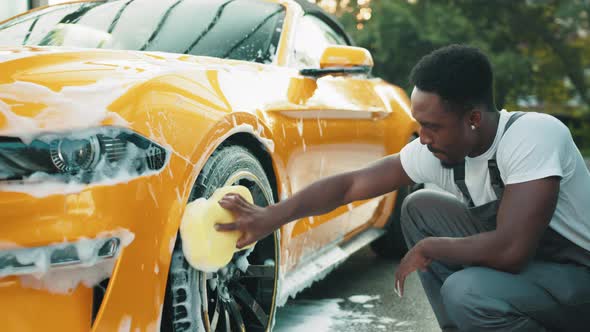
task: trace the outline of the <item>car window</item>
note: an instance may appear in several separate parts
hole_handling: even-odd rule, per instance
[[[42,45],[157,51],[191,54],[269,63],[273,61],[281,33],[285,15],[285,7],[279,4],[260,0],[116,0],[108,2],[94,2],[79,4],[58,5],[17,18],[0,26],[0,43],[9,45],[19,44]]]
[[[0,28],[0,44],[5,45],[16,45],[31,44],[33,40],[39,41],[65,16],[77,10],[81,6],[77,4],[69,4],[56,7],[52,7],[36,11],[32,14],[20,16],[4,24]]]
[[[2,34],[0,34],[0,45],[10,45],[15,43],[19,44],[23,44],[24,41],[29,31],[29,29],[34,20],[30,19],[22,22],[20,24],[16,24],[8,27],[3,30]]]
[[[77,24],[106,32],[111,33],[123,12],[131,2],[128,1],[118,1],[109,3],[102,4],[91,9],[78,20]]]
[[[276,51],[285,15],[285,8],[281,5],[264,1],[229,1],[225,0],[204,2],[188,1],[179,3],[178,8],[170,12],[168,17],[146,49],[150,50],[169,49],[176,53],[185,53],[268,63],[272,61]],[[190,28],[180,22],[192,21]],[[200,20],[194,20],[194,15],[198,11]]]
[[[152,34],[158,27],[160,20],[167,10],[175,4],[178,0],[160,0],[156,1],[150,0],[136,0],[131,2],[122,14],[117,25],[112,32],[114,44],[109,46],[112,48],[121,49],[140,50],[149,39]]]
[[[44,45],[47,39],[55,30],[55,26],[74,24],[86,13],[92,8],[98,5],[98,3],[86,3],[84,4],[78,4],[71,6],[64,6],[63,8],[57,7],[56,10],[50,12],[42,15],[39,15],[35,18],[36,22],[31,31],[31,33],[25,44],[30,45]]]
[[[346,39],[334,30],[322,20],[312,15],[305,15],[302,19],[298,26],[296,33],[294,51],[295,62],[298,67],[305,68],[319,68],[321,56],[325,48],[329,45],[347,45]]]

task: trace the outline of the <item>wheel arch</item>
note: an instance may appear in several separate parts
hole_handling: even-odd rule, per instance
[[[273,192],[273,197],[275,202],[278,202],[279,198],[277,180],[272,155],[265,146],[263,146],[257,138],[251,134],[246,132],[239,132],[228,137],[218,148],[228,145],[240,146],[246,149],[253,154],[256,159],[260,162],[267,176]]]

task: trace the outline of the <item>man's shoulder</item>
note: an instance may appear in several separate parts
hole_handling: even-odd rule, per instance
[[[539,154],[548,153],[558,151],[571,142],[571,135],[569,129],[558,119],[548,114],[533,112],[526,112],[518,120],[514,121],[512,125],[504,134],[499,144],[497,152],[497,157],[499,164],[513,160],[526,160],[530,157],[535,160]]]
[[[562,130],[567,128],[562,122],[553,116],[548,114],[535,112],[518,112],[521,114],[520,118],[513,123],[511,127],[506,134],[510,133],[513,129],[538,131],[540,129],[549,129]]]
[[[498,166],[506,184],[520,183],[550,176],[563,176],[565,163],[574,145],[569,129],[563,123],[553,116],[546,114],[531,112],[526,114],[513,123],[502,139],[497,151]]]
[[[517,119],[505,133],[500,145],[499,149],[508,145],[511,145],[527,143],[533,144],[549,140],[558,142],[562,139],[567,137],[570,135],[569,130],[562,122],[553,116],[547,114],[535,112],[523,112],[519,119]]]

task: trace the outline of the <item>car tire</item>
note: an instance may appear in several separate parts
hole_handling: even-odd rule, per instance
[[[260,240],[252,250],[236,252],[230,263],[225,267],[214,273],[207,273],[193,269],[183,256],[181,236],[178,236],[172,254],[161,324],[161,331],[170,332],[188,331],[192,332],[215,331],[268,331],[272,329],[276,306],[279,275],[279,236],[278,231]],[[199,175],[191,193],[189,202],[201,197],[209,198],[217,188],[228,185],[244,185],[251,191],[255,205],[266,206],[274,203],[273,190],[262,166],[252,153],[240,146],[223,145],[214,152]]]

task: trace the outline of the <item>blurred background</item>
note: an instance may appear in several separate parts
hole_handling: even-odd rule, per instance
[[[490,56],[495,72],[495,94],[498,107],[513,111],[519,110],[549,113],[557,117],[569,126],[580,149],[586,157],[590,156],[590,0],[354,0],[312,0],[336,16],[359,46],[366,47],[372,52],[375,62],[374,74],[403,87],[409,92],[408,76],[412,67],[420,57],[439,47],[453,43],[464,43],[478,47]]]
[[[522,110],[549,113],[557,117],[569,126],[580,149],[586,158],[590,156],[590,0],[310,0],[336,16],[359,46],[366,47],[372,52],[375,62],[374,74],[411,91],[407,78],[412,67],[420,57],[439,47],[453,43],[464,43],[479,47],[490,56],[495,72],[495,90],[498,107],[511,111]],[[32,8],[67,1],[59,0],[0,0],[0,21]]]

